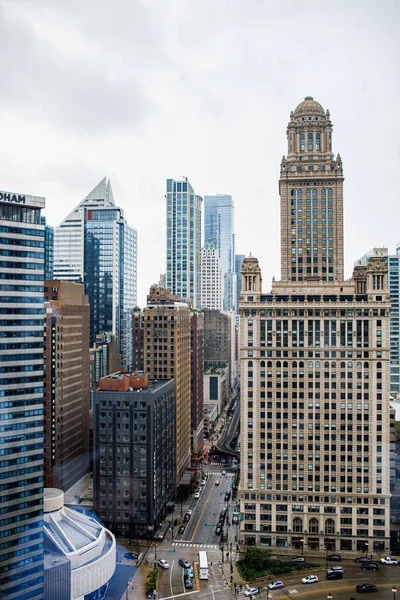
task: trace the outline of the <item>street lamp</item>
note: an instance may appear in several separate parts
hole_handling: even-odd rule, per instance
[[[395,587],[392,588],[393,596],[393,600],[395,600],[396,596],[397,588]]]

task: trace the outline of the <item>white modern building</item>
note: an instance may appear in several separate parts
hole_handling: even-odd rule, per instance
[[[64,506],[64,494],[62,490],[47,487],[44,492],[45,571],[45,598],[62,600],[68,598],[72,600],[96,600],[102,598],[108,582],[114,573],[116,565],[116,541],[114,535],[94,519]]]
[[[205,308],[222,311],[223,307],[223,283],[222,262],[217,248],[211,240],[202,248],[201,275],[201,308]]]

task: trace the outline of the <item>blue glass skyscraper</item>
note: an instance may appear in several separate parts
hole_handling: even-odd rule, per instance
[[[201,208],[202,198],[196,194],[186,177],[179,181],[167,179],[167,263],[166,284],[171,293],[185,299],[191,298],[195,308],[199,308],[201,303]]]
[[[211,240],[219,250],[222,266],[224,285],[224,310],[230,310],[235,307],[236,293],[235,259],[234,236],[234,203],[230,195],[219,194],[204,197],[204,218],[205,240]]]
[[[10,600],[43,600],[43,430],[44,426],[43,403],[44,289],[44,227],[40,219],[40,213],[45,204],[44,198],[6,192],[0,192],[0,304],[1,308],[0,331],[0,494],[1,501],[0,520],[0,597]]]
[[[41,218],[41,222],[44,226],[45,236],[45,250],[44,261],[45,259],[44,268],[44,280],[49,281],[53,279],[54,265],[54,228],[46,223],[46,219],[43,215]]]

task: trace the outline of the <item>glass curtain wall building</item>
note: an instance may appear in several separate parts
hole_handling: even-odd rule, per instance
[[[167,262],[166,285],[172,294],[185,299],[191,298],[195,308],[200,308],[201,292],[201,206],[202,198],[196,194],[186,177],[179,181],[167,178]]]
[[[46,204],[44,198],[4,192],[0,192],[0,233],[1,277],[0,292],[1,313],[0,326],[0,441],[1,452],[0,469],[0,495],[1,499],[0,530],[0,597],[10,600],[43,600],[43,393],[44,295],[44,226],[41,222],[40,213]]]
[[[236,287],[236,310],[238,314],[239,301],[239,297],[241,292],[242,287],[241,276],[241,272],[243,260],[245,259],[245,255],[235,255],[235,265]]]
[[[44,268],[44,280],[53,280],[54,264],[54,227],[46,224],[46,219],[43,215],[41,218],[41,224],[43,224],[45,228],[45,250],[44,261],[45,259]]]
[[[136,304],[136,298],[137,232],[127,225],[121,209],[113,207],[94,209],[85,209],[85,246],[84,273],[85,293],[89,296],[90,306],[90,342],[92,346],[96,340],[96,336],[101,333],[108,332],[115,334],[118,342],[118,351],[121,355],[121,365],[126,368],[132,368],[132,311]]]
[[[211,240],[219,250],[222,266],[224,285],[224,310],[230,310],[235,307],[236,297],[236,288],[234,236],[234,204],[231,195],[218,194],[204,197],[204,218],[205,240]]]

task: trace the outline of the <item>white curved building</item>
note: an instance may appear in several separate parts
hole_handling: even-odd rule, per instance
[[[44,522],[45,544],[45,598],[67,598],[73,600],[96,600],[101,598],[107,584],[114,572],[116,565],[116,542],[113,534],[94,519],[64,506],[64,493],[60,489],[49,488],[44,490]]]

